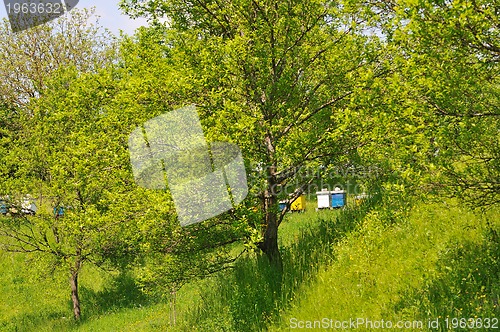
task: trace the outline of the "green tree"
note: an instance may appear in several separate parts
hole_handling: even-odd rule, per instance
[[[94,22],[95,17],[93,9],[74,9],[63,17],[43,25],[17,33],[13,33],[8,22],[5,18],[0,25],[0,75],[2,79],[0,83],[0,102],[13,106],[24,107],[33,98],[40,96],[51,74],[57,70],[66,66],[73,65],[83,72],[95,71],[114,60],[113,54],[114,50],[112,35]]]
[[[445,184],[451,194],[459,196],[474,207],[486,207],[500,203],[500,188],[498,180],[500,176],[500,140],[499,129],[500,50],[499,7],[496,1],[396,1],[392,2],[391,10],[394,15],[390,32],[390,41],[399,47],[399,73],[402,85],[409,91],[405,107],[428,124],[425,135],[429,143],[430,157],[422,160],[433,164],[445,175],[434,181],[437,186]]]
[[[125,137],[130,126],[117,114],[106,108],[105,100],[109,94],[110,85],[103,76],[83,74],[77,79],[77,72],[73,70],[58,76],[44,92],[48,94],[30,103],[32,114],[24,117],[22,132],[19,139],[12,143],[2,161],[13,170],[9,176],[3,178],[0,190],[9,209],[1,218],[0,234],[2,249],[12,252],[29,253],[39,253],[58,268],[66,268],[69,273],[74,316],[77,320],[80,316],[80,304],[78,292],[78,279],[83,263],[101,264],[122,262],[127,256],[135,254],[138,249],[137,241],[138,235],[136,219],[147,213],[143,211],[141,195],[130,178],[127,163],[128,154]],[[27,197],[39,207],[34,215],[22,213],[22,203]]]
[[[0,145],[0,197],[4,206],[1,225],[2,248],[13,252],[36,252],[48,254],[56,266],[67,266],[71,274],[71,284],[75,318],[80,316],[78,292],[78,273],[83,262],[94,259],[88,249],[91,245],[89,241],[98,241],[97,236],[81,237],[77,230],[80,224],[80,234],[85,233],[81,217],[75,218],[72,212],[85,208],[85,194],[80,191],[80,204],[76,204],[74,194],[70,197],[68,188],[58,176],[67,171],[61,157],[72,145],[67,143],[71,135],[84,134],[70,125],[79,126],[73,121],[64,122],[59,108],[64,102],[63,94],[79,73],[97,72],[102,67],[116,60],[114,41],[109,34],[92,22],[93,10],[75,10],[60,19],[29,30],[14,34],[4,19],[0,28],[0,63],[2,78],[0,85],[1,122]],[[35,201],[39,208],[35,216],[26,215],[26,204]],[[52,209],[64,207],[72,206],[71,212],[66,209],[64,223]],[[79,106],[71,103],[65,105],[67,120],[72,119],[71,114],[78,115],[73,110]],[[80,153],[90,153],[91,146],[85,146]],[[61,69],[74,68],[63,75]],[[110,233],[117,232],[120,226],[115,226]],[[54,99],[55,95],[61,97],[61,101]],[[77,176],[74,168],[70,174]],[[54,80],[56,73],[61,76]],[[76,122],[82,125],[81,118]],[[96,247],[95,254],[100,250]]]
[[[135,184],[129,160],[128,137],[135,128],[151,118],[171,110],[174,104],[167,98],[170,85],[176,80],[165,81],[161,74],[170,71],[170,60],[159,51],[165,47],[155,41],[155,35],[146,30],[139,42],[124,41],[120,60],[116,64],[95,73],[83,73],[73,65],[52,73],[38,98],[32,98],[25,107],[30,112],[11,112],[12,108],[3,107],[0,119],[2,126],[0,146],[2,181],[0,185],[0,197],[7,206],[6,214],[0,215],[0,248],[12,252],[39,254],[40,259],[69,273],[74,316],[80,318],[80,301],[78,293],[79,274],[83,265],[93,264],[110,269],[125,269],[134,273],[143,289],[161,296],[170,296],[189,280],[207,275],[226,267],[234,258],[224,246],[243,239],[245,231],[231,222],[218,220],[182,229],[176,220],[172,200],[168,191],[142,189]],[[39,207],[34,215],[21,214],[23,202],[27,197]]]
[[[257,245],[278,268],[282,265],[278,245],[278,229],[288,209],[279,212],[278,201],[280,197],[289,199],[289,204],[297,198],[315,178],[303,169],[342,163],[361,146],[366,143],[367,136],[358,132],[357,121],[344,121],[350,117],[362,116],[361,112],[352,111],[350,102],[353,96],[370,93],[371,84],[386,71],[379,60],[380,48],[376,34],[363,33],[369,25],[370,14],[349,3],[335,3],[324,1],[264,1],[256,0],[210,1],[153,0],[149,1],[121,1],[122,8],[132,16],[147,16],[158,22],[164,18],[168,18],[168,28],[156,27],[165,31],[164,42],[170,52],[179,91],[184,92],[179,101],[198,105],[210,141],[230,141],[239,145],[247,159],[252,185],[252,196],[246,204],[257,204],[261,207],[260,220],[251,217],[248,222],[262,234]],[[287,188],[294,188],[288,197]]]

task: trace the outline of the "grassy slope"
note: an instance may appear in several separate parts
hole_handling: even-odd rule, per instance
[[[300,290],[300,299],[281,317],[281,321],[271,330],[288,330],[292,318],[305,321],[328,318],[340,321],[359,318],[375,320],[390,320],[395,323],[402,320],[421,321],[428,323],[428,319],[451,317],[498,317],[500,309],[498,302],[500,291],[500,249],[497,238],[493,241],[489,229],[481,218],[456,206],[444,203],[435,203],[420,206],[413,210],[406,222],[394,224],[386,224],[377,211],[367,215],[362,226],[335,246],[335,260],[327,269],[318,273],[316,283]],[[500,231],[500,220],[498,211],[489,213],[490,220],[497,222],[493,227]]]
[[[321,211],[317,214],[310,207],[307,213],[291,215],[281,229],[283,253],[286,268],[282,296],[271,291],[274,280],[272,274],[258,257],[251,255],[240,261],[235,270],[188,286],[179,292],[176,306],[177,324],[175,329],[170,326],[170,305],[163,303],[152,303],[141,295],[128,278],[115,279],[98,270],[87,268],[81,276],[83,311],[87,317],[77,326],[68,318],[70,307],[67,285],[41,276],[32,276],[24,258],[0,253],[0,331],[42,330],[49,331],[157,331],[161,330],[194,331],[226,331],[289,330],[289,319],[313,320],[325,317],[339,320],[359,317],[390,320],[408,319],[413,320],[448,315],[459,317],[498,315],[499,273],[499,247],[488,234],[484,221],[476,215],[461,208],[439,203],[418,206],[404,222],[388,223],[384,214],[376,210],[366,214],[353,214],[337,219],[338,211]],[[490,220],[498,220],[498,213],[490,212]]]

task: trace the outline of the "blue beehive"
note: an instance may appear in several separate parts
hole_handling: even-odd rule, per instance
[[[64,216],[64,209],[65,211],[64,207],[54,207],[54,215],[56,218]]]
[[[331,192],[330,196],[331,198],[331,207],[334,208],[338,208],[345,207],[347,203],[346,201],[346,197],[347,197],[346,191],[342,190],[339,188],[335,188],[335,190]]]
[[[6,201],[0,201],[0,213],[3,214],[7,214],[7,206],[5,202]]]

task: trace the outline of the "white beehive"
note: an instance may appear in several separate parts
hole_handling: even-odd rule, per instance
[[[318,205],[317,208],[320,209],[330,208],[330,194],[331,192],[326,189],[322,189],[322,191],[320,191],[316,192]]]

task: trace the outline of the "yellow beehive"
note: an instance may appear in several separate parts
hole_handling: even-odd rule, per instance
[[[291,210],[292,211],[304,211],[306,207],[306,203],[305,196],[304,194],[300,196],[291,204],[290,208]]]
[[[356,196],[355,199],[356,205],[360,205],[364,202],[363,201],[367,199],[368,195],[367,196],[364,192],[363,194]]]

